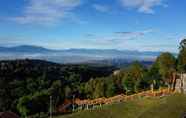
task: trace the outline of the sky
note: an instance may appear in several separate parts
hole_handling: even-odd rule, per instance
[[[151,51],[162,51],[177,52],[179,43],[182,39],[186,37],[186,0],[1,0],[0,5],[0,46],[34,45],[41,46],[48,48],[55,49],[81,48],[96,49],[109,49],[128,50]]]

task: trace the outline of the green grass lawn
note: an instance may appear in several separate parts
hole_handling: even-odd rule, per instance
[[[144,98],[139,100],[135,100],[127,102],[114,104],[112,105],[106,105],[104,106],[100,109],[89,111],[83,111],[75,113],[69,115],[59,116],[54,118],[182,118],[183,113],[186,112],[186,95],[176,94],[174,95],[162,98]]]

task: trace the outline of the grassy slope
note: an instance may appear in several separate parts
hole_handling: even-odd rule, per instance
[[[145,98],[140,100],[136,100],[124,103],[115,104],[111,105],[105,105],[102,109],[98,110],[88,111],[83,111],[72,114],[71,115],[61,116],[55,117],[58,118],[180,118],[185,111],[186,113],[186,95],[183,95],[177,94],[168,97],[162,98]]]

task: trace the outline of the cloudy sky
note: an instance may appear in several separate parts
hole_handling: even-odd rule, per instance
[[[186,0],[1,0],[0,7],[0,46],[10,46],[26,44],[27,45],[36,45],[54,49],[79,48],[115,49],[125,50],[124,49],[130,50],[151,51],[170,51],[174,52],[178,51],[178,44],[182,38],[186,37]]]

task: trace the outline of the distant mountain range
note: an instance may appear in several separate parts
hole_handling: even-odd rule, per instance
[[[112,60],[116,61],[117,59],[121,61],[121,59],[126,60],[131,60],[129,61],[136,60],[153,60],[162,52],[156,52],[146,51],[142,52],[138,51],[122,50],[110,49],[73,49],[57,50],[49,49],[37,46],[23,45],[19,46],[13,47],[0,47],[0,58],[1,60],[14,59],[23,59],[27,58],[34,59],[41,59],[45,60],[50,61],[61,63],[77,63],[90,62],[94,62],[108,60]]]
[[[23,45],[19,46],[13,47],[0,47],[0,52],[11,53],[39,53],[50,52],[51,50],[41,47],[37,46]]]

